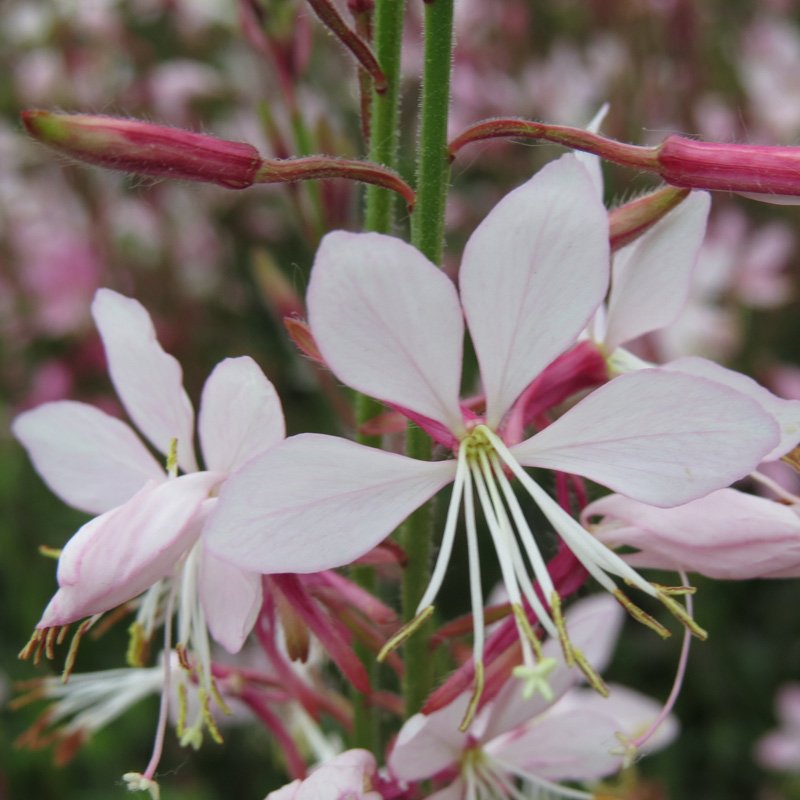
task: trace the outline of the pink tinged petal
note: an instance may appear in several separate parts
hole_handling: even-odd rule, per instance
[[[495,427],[525,387],[576,340],[605,295],[609,277],[608,217],[585,168],[570,154],[545,167],[529,181],[506,196],[473,233],[466,245],[459,276],[462,304],[477,355],[487,400],[487,424]]]
[[[769,500],[729,489],[723,489],[684,505],[666,509],[658,508],[617,495],[611,495],[594,502],[584,510],[584,519],[603,517],[602,521],[595,529],[595,535],[611,547],[629,546],[641,551],[624,557],[633,566],[698,572],[711,578],[737,580],[758,577],[781,577],[800,576],[800,519],[787,507]]]
[[[103,514],[83,526],[65,546],[59,559],[57,577],[60,588],[49,604],[38,624],[40,628],[66,624],[85,617],[108,610],[138,595],[160,579],[170,574],[177,561],[199,536],[199,528],[191,523],[200,506],[224,476],[201,471],[159,484],[150,482],[126,504]]]
[[[141,304],[108,289],[98,289],[92,307],[92,313],[104,344],[110,375],[116,391],[132,420],[143,434],[160,453],[168,454],[173,437],[178,440],[178,463],[185,472],[197,471],[193,447],[194,431],[194,411],[182,385],[182,370],[177,360],[161,348],[150,316]]]
[[[800,400],[788,400],[778,397],[749,377],[700,357],[690,357],[676,360],[664,365],[663,369],[703,377],[725,385],[751,398],[760,404],[765,412],[773,416],[780,428],[780,440],[776,447],[764,456],[764,460],[776,460],[794,448],[800,441]]]
[[[286,440],[252,461],[225,482],[220,493],[219,503],[204,532],[206,546],[220,558],[264,574],[317,572],[351,563],[387,537],[408,515],[455,477],[455,462],[422,462],[324,435],[304,434]]]
[[[457,765],[464,753],[469,740],[468,734],[460,731],[459,727],[467,710],[471,697],[471,692],[462,693],[453,703],[429,715],[417,714],[406,721],[399,734],[388,760],[388,766],[395,776],[403,780],[419,780],[430,777],[446,769]]]
[[[464,431],[459,402],[464,325],[458,295],[452,282],[416,249],[399,239],[375,233],[355,234],[337,231],[324,236],[314,262],[307,297],[311,330],[322,354],[331,369],[345,383],[366,394],[441,423],[456,433]]]
[[[579,600],[568,609],[566,616],[567,628],[571,642],[581,650],[588,661],[598,672],[602,672],[610,661],[625,617],[625,612],[616,600],[608,594],[602,594]],[[538,693],[528,700],[522,698],[523,682],[512,678],[501,691],[491,705],[481,737],[485,742],[535,718],[551,705]],[[544,644],[543,653],[544,657],[557,659],[558,665],[547,678],[556,702],[582,679],[579,670],[566,667],[560,643],[552,639]]]
[[[557,705],[552,712],[542,717],[530,726],[517,730],[489,743],[485,749],[487,755],[512,764],[539,777],[554,781],[569,780],[591,780],[614,773],[622,765],[622,757],[610,753],[621,745],[615,734],[619,729],[616,721],[612,716],[592,710],[570,709],[560,713]]]
[[[606,351],[609,355],[619,346],[645,333],[665,327],[677,319],[687,300],[693,271],[705,233],[710,197],[707,192],[692,192],[687,198],[635,242],[623,248],[615,255],[612,270],[612,283],[606,327],[605,342]]]
[[[510,450],[522,465],[541,467],[579,474],[639,501],[667,508],[689,502],[746,476],[775,445],[778,439],[778,425],[754,400],[721,384],[687,375],[654,368],[620,376],[599,388],[547,428]]]
[[[125,423],[90,405],[71,401],[61,401],[45,404],[19,415],[11,426],[14,435],[26,449],[38,473],[53,492],[71,506],[93,514],[102,513],[123,504],[141,489],[148,480],[160,482],[166,479],[165,472],[131,428]]]
[[[206,381],[202,394],[198,424],[198,429],[206,466],[213,471],[234,472],[251,459],[271,448],[285,437],[284,418],[280,401],[274,387],[254,361],[247,356],[227,359],[219,363]]]
[[[616,730],[632,740],[644,735],[664,708],[661,703],[627,687],[611,683],[609,687],[610,695],[604,698],[592,689],[580,688],[570,693],[556,709],[555,713],[571,710],[601,713],[614,719]],[[674,716],[668,715],[639,751],[645,753],[653,752],[669,745],[679,734],[679,723]]]
[[[230,653],[237,653],[245,642],[254,625],[262,604],[261,576],[257,573],[240,569],[220,560],[204,549],[201,564],[198,589],[208,628],[214,640],[220,644]]]
[[[377,773],[377,767],[374,757],[365,750],[349,750],[322,764],[307,778],[302,782],[293,800],[381,800],[381,794],[370,790],[373,780]]]

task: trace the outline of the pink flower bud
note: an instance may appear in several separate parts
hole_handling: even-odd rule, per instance
[[[258,152],[252,145],[228,141],[205,135],[138,121],[101,116],[56,114],[44,111],[26,111],[21,115],[26,129],[37,140],[69,156],[98,166],[146,175],[211,183],[233,189],[243,189],[252,185],[262,161]]]
[[[694,141],[673,135],[666,138],[657,149],[658,172],[665,181],[677,186],[715,190],[727,190],[778,203],[800,203],[800,148],[715,143]]]

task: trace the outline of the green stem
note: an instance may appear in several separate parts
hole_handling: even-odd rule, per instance
[[[374,23],[374,47],[379,62],[387,81],[387,90],[381,94],[373,92],[369,161],[396,169],[399,140],[399,102],[401,50],[405,0],[376,0]],[[368,186],[366,193],[366,209],[365,230],[390,234],[393,227],[393,215],[394,199],[391,192],[375,186]]]
[[[425,53],[417,170],[417,201],[412,219],[412,243],[435,264],[441,265],[444,242],[444,219],[450,171],[447,147],[447,128],[450,94],[450,76],[452,60],[453,20],[453,0],[436,0],[425,5]]]
[[[449,107],[453,30],[453,0],[435,0],[425,5],[425,51],[417,173],[417,203],[412,219],[412,243],[435,264],[441,265],[444,243],[444,219],[449,179],[449,161],[447,149],[447,124]],[[402,542],[406,552],[407,562],[403,584],[403,621],[412,619],[429,581],[432,549],[431,504],[426,504],[407,519],[402,528]],[[420,710],[432,687],[432,662],[428,650],[430,623],[426,624],[406,642],[404,651],[405,675],[403,688],[407,715],[412,715]],[[408,456],[423,460],[431,460],[431,440],[425,433],[412,425],[408,426],[406,452]]]
[[[398,129],[401,50],[405,0],[376,0],[374,22],[374,45],[377,58],[387,82],[387,90],[382,93],[373,91],[371,111],[369,161],[396,169],[399,138]],[[354,722],[353,744],[371,751],[378,759],[382,759],[379,719],[364,696],[353,692]],[[368,185],[366,193],[365,226],[366,231],[389,233],[393,228],[392,212],[394,200],[393,192],[374,185]],[[383,405],[369,397],[357,394],[355,401],[356,407],[356,423],[358,428],[381,411]],[[374,568],[358,567],[352,569],[353,579],[363,588],[375,594],[378,588]],[[374,655],[358,645],[356,651],[367,669],[373,689],[377,688],[378,667]],[[357,433],[357,441],[362,444],[379,447],[381,443],[380,437]]]

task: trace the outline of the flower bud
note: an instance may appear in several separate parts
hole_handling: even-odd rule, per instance
[[[44,111],[25,111],[22,116],[25,127],[34,138],[64,154],[98,166],[151,176],[211,183],[231,189],[243,189],[252,185],[263,159],[252,145],[228,141],[205,135],[138,121],[101,116],[57,114]]]
[[[676,186],[714,190],[727,190],[765,201],[781,204],[800,204],[800,148],[699,142],[672,135],[666,138],[657,149],[658,172],[664,180]]]
[[[610,242],[613,253],[640,237],[689,195],[689,189],[671,186],[662,188],[638,198],[610,212],[609,217]]]

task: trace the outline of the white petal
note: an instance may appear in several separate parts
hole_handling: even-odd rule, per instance
[[[473,233],[465,248],[459,279],[463,308],[478,358],[487,402],[487,423],[495,427],[524,388],[550,363],[575,341],[606,294],[609,272],[609,239],[607,215],[587,172],[572,154],[546,166],[526,183],[506,196]]]
[[[306,434],[290,438],[250,462],[223,484],[217,508],[209,520],[204,536],[207,547],[219,557],[243,568],[265,573],[311,573],[348,564],[385,539],[404,518],[455,477],[455,461],[433,463],[418,461],[329,436]]]
[[[647,369],[617,377],[591,394],[546,429],[511,449],[521,464],[577,473],[640,501],[663,507],[683,504],[732,483],[751,472],[778,441],[778,425],[756,402],[737,391],[706,379],[658,369]]]
[[[355,234],[337,231],[324,236],[314,262],[307,297],[310,323],[314,338],[326,362],[341,380],[363,393],[445,424],[452,431],[459,432],[464,428],[458,402],[460,386],[463,339],[463,320],[457,293],[450,279],[412,246],[396,238],[375,233]]]
[[[182,370],[177,360],[161,348],[150,316],[141,304],[108,289],[99,289],[92,305],[92,313],[104,344],[110,376],[119,397],[133,422],[158,451],[167,455],[173,437],[178,439],[178,463],[185,472],[197,471],[193,447],[194,429],[194,411],[182,385]]]
[[[750,397],[761,405],[765,412],[773,416],[780,428],[781,439],[777,446],[763,458],[768,461],[776,460],[794,448],[800,441],[800,400],[788,400],[778,397],[749,377],[700,357],[690,357],[676,360],[664,365],[663,369],[704,377],[732,388]]]
[[[704,236],[710,201],[708,193],[695,191],[635,242],[623,248],[615,255],[612,270],[612,282],[605,337],[606,350],[610,354],[619,346],[645,333],[665,327],[677,319],[687,300],[693,271]]]
[[[587,169],[598,196],[602,201],[604,194],[604,183],[602,171],[601,159],[595,154],[584,151],[577,150],[573,153],[580,163]],[[595,133],[599,132],[601,126],[606,117],[610,107],[608,103],[604,103],[586,127],[587,132]]]
[[[202,394],[198,425],[203,454],[207,468],[215,471],[234,472],[252,458],[271,448],[285,437],[284,419],[280,400],[273,386],[253,360],[247,356],[227,359],[219,363],[206,381]]]
[[[198,589],[208,628],[213,638],[231,653],[238,653],[254,625],[262,604],[261,576],[257,573],[240,569],[218,559],[204,549],[201,566]]]
[[[125,423],[90,405],[71,401],[60,401],[45,404],[19,415],[11,426],[14,435],[26,449],[37,471],[51,490],[65,502],[80,510],[95,514],[102,513],[125,503],[144,486],[148,480],[165,481],[165,472],[131,428]]]

